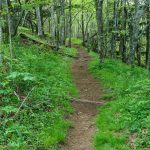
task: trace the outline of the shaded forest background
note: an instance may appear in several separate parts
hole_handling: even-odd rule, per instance
[[[25,33],[27,33],[26,28],[30,32],[36,34],[41,37],[47,37],[52,47],[58,50],[61,45],[65,44],[66,38],[70,47],[71,45],[71,38],[74,37],[83,38],[83,45],[88,45],[86,46],[91,47],[100,54],[100,60],[103,61],[103,58],[108,57],[114,58],[119,57],[123,62],[128,63],[132,65],[136,64],[140,66],[144,66],[148,68],[150,63],[149,58],[149,49],[150,45],[149,34],[149,13],[149,0],[140,1],[140,0],[133,1],[123,0],[113,0],[115,1],[108,0],[102,1],[104,0],[87,1],[83,0],[79,1],[69,1],[61,0],[49,1],[45,0],[41,1],[32,1],[28,0],[24,1],[1,1],[1,17],[0,42],[10,42],[10,55],[13,55],[12,46],[12,42],[11,38],[15,36],[19,30],[21,35],[26,37]]]

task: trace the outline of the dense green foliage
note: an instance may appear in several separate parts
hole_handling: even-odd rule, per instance
[[[98,58],[96,54],[91,53],[93,60],[90,65],[90,71],[99,79],[103,82],[106,87],[106,92],[109,96],[111,95],[113,100],[107,103],[101,108],[97,117],[97,126],[99,130],[95,138],[95,149],[100,150],[117,150],[115,149],[122,150],[134,149],[139,150],[146,150],[150,148],[150,93],[150,76],[148,72],[141,68],[136,67],[132,68],[116,60],[106,60],[105,63],[100,65]],[[103,98],[107,97],[105,94]]]
[[[1,66],[0,81],[0,124],[0,149],[18,150],[33,149],[55,149],[57,144],[65,138],[70,123],[65,120],[65,115],[69,112],[74,111],[70,104],[70,97],[77,94],[76,89],[72,82],[72,79],[70,71],[70,67],[71,59],[67,57],[54,53],[50,50],[44,49],[44,46],[36,45],[27,41],[19,41],[18,43],[14,41],[15,58],[17,58],[13,60],[12,71],[9,73],[7,70],[6,66]],[[69,49],[64,47],[63,51],[67,53],[69,50],[69,53],[75,55],[76,51],[75,49]],[[26,98],[26,100],[20,110],[19,107]],[[5,56],[6,62],[9,62]],[[5,50],[7,47],[5,44]],[[6,65],[9,66],[9,63]]]
[[[150,72],[150,0],[17,0],[0,0],[0,149],[16,150],[37,149],[57,149],[58,143],[64,140],[70,123],[65,120],[67,114],[73,111],[70,102],[71,97],[78,94],[72,80],[70,69],[71,58],[79,58],[81,55],[76,56],[77,52],[73,45],[79,45],[87,48],[88,53],[91,49],[99,54],[99,58],[92,53],[93,60],[90,66],[90,70],[97,77],[101,79],[106,87],[107,94],[103,96],[103,99],[109,98],[114,99],[104,106],[97,117],[97,126],[99,129],[95,139],[95,148],[101,150],[117,150],[135,149],[137,150],[150,149],[150,82],[150,74],[143,69],[134,66],[139,66],[145,68]],[[127,65],[131,64],[132,68]]]

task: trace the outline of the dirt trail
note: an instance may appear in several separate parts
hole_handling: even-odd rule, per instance
[[[74,81],[76,84],[79,91],[80,96],[79,103],[76,99],[73,103],[73,105],[76,110],[76,112],[70,116],[69,117],[73,124],[73,128],[71,129],[65,144],[60,146],[60,150],[92,150],[93,148],[93,137],[96,131],[95,124],[95,118],[97,110],[97,106],[101,105],[97,103],[94,102],[100,102],[100,95],[102,95],[101,88],[96,80],[89,74],[88,69],[88,64],[90,60],[90,58],[88,54],[82,49],[78,47],[78,53],[79,59],[77,59],[74,63],[72,67],[72,72],[74,76]]]

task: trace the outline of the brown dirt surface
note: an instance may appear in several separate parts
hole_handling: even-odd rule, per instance
[[[100,97],[103,93],[102,88],[97,80],[91,75],[90,74],[88,70],[88,64],[90,60],[90,57],[86,51],[79,47],[75,47],[78,49],[78,58],[74,63],[72,67],[72,73],[74,77],[74,81],[79,91],[80,96],[79,100],[74,100],[72,104],[76,111],[71,115],[69,116],[69,120],[72,122],[73,126],[70,130],[68,137],[63,145],[60,146],[60,150],[92,150],[93,148],[93,135],[94,137],[96,131],[95,122],[95,118],[97,110],[97,107],[100,106],[102,101],[101,102]]]

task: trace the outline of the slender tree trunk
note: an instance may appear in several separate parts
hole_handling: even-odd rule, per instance
[[[126,9],[127,0],[124,0],[123,3],[123,23],[122,28],[124,32],[123,31],[123,35],[121,35],[121,39],[120,44],[121,42],[121,48],[120,52],[121,50],[121,57],[122,55],[121,59],[122,57],[122,62],[126,63],[127,59],[126,61],[126,36],[127,30],[126,32],[127,26],[126,28],[127,24],[127,7]]]
[[[51,20],[49,15],[48,20],[48,31],[50,34],[51,30]]]
[[[82,6],[81,10],[82,8],[81,13],[81,20],[82,24],[81,22],[82,26],[82,36],[83,42],[83,46],[85,46],[85,29],[84,16],[84,0],[82,0]]]
[[[6,0],[6,8],[8,20],[8,24],[9,36],[9,44],[10,52],[11,66],[11,71],[12,69],[12,65],[13,53],[12,40],[11,27],[12,29],[11,22],[10,12],[9,9],[8,0]]]
[[[60,0],[56,0],[58,1],[53,1],[55,8],[54,6],[55,10],[55,13],[56,11],[55,16],[56,16],[55,18],[53,13],[53,15],[54,19],[53,17],[53,22],[55,19],[55,30],[53,29],[55,32],[54,36],[55,35],[54,39],[55,37],[55,42],[56,50],[59,50],[60,45],[64,43],[65,39],[64,40],[65,36],[65,32],[64,27],[65,29],[64,25],[65,25],[63,21],[65,20],[63,20],[65,16],[61,16],[63,15],[61,13],[64,13],[65,10],[63,10],[63,12],[62,11],[62,9],[65,9],[64,7],[66,6],[62,6],[62,1]]]
[[[139,66],[141,66],[141,57],[140,44],[138,42],[136,50],[137,56],[138,67]]]
[[[0,47],[2,44],[2,39],[3,41],[2,33],[3,35],[2,30],[2,26],[0,26]]]
[[[146,2],[147,6],[147,25],[146,38],[147,42],[146,46],[147,60],[146,59],[147,63],[147,68],[150,72],[150,5],[149,0],[147,0],[147,4]]]
[[[29,12],[27,11],[25,11],[25,14],[22,20],[21,26],[24,26],[26,19],[27,16]]]
[[[135,0],[135,11],[133,21],[133,30],[132,43],[132,47],[130,53],[130,63],[133,67],[134,66],[135,60],[135,54],[138,43],[139,37],[139,26],[140,20],[144,12],[143,7],[139,12],[138,8],[139,10],[139,0]]]
[[[7,0],[8,7],[8,9],[10,13],[9,12],[10,17],[11,31],[10,29],[11,33],[11,36],[15,36],[16,22],[16,13],[15,15],[14,10],[12,5],[12,1],[11,0]],[[7,7],[7,6],[6,5],[6,7]],[[5,0],[5,1],[6,1],[6,0]]]
[[[98,50],[100,57],[100,63],[103,63],[104,61],[104,51],[103,36],[103,13],[102,15],[103,11],[103,0],[95,0],[96,12],[97,27],[98,29]]]
[[[54,3],[51,7],[51,11],[50,9],[51,13],[51,25],[52,23],[51,28],[51,32],[53,44],[55,46],[56,45],[55,32],[56,28],[55,23],[55,15],[54,6],[55,8]]]
[[[61,36],[60,31],[60,11],[57,7],[56,12],[56,50],[59,50],[60,42],[61,37],[59,36]],[[59,3],[57,0],[56,6],[59,7]]]
[[[44,35],[43,27],[42,16],[41,9],[43,8],[40,6],[39,5],[36,9],[37,22],[38,26],[38,36],[43,37]]]
[[[1,15],[2,7],[2,0],[0,0],[0,23],[1,21],[0,28],[0,45],[1,47],[3,38],[2,35],[3,37],[2,32],[2,13]]]
[[[61,44],[65,44],[66,38],[66,33],[65,35],[66,30],[65,32],[66,28],[66,20],[65,7],[65,0],[61,0],[61,12],[62,16],[61,23],[61,30],[62,28],[61,33],[62,33],[61,38]]]
[[[25,10],[22,10],[20,15],[19,18],[19,19],[15,25],[14,31],[12,32],[14,32],[13,35],[14,37],[17,33],[17,31],[19,26],[22,21],[23,17],[24,19],[25,14]]]
[[[106,56],[108,52],[109,54],[110,50],[110,45],[109,42],[110,44],[109,40],[110,42],[109,37],[109,9],[108,2],[110,1],[106,0],[106,48],[107,52],[106,50]]]
[[[133,65],[134,65],[135,59],[135,53],[138,41],[137,43],[138,38],[137,40],[138,32],[138,28],[137,30],[138,26],[139,28],[137,20],[135,19],[137,19],[137,15],[138,7],[139,0],[135,0],[135,12],[133,22],[133,31],[132,44],[132,48],[130,54],[130,64]]]
[[[88,36],[89,32],[89,26],[91,19],[93,16],[93,14],[91,14],[86,17],[89,19],[87,19],[84,31],[85,35]],[[85,40],[86,42],[86,37]]]
[[[77,29],[78,27],[77,32],[78,32],[77,35],[78,39],[80,36],[80,25],[78,21],[77,26],[78,26]]]
[[[2,25],[0,23],[0,49],[1,49],[3,38]],[[1,15],[2,7],[2,0],[0,0],[0,22],[2,22],[2,13]],[[2,64],[2,54],[0,52],[0,64]]]
[[[87,33],[87,47],[89,53],[90,51],[90,42],[89,33]]]
[[[116,38],[117,32],[116,34],[117,30],[117,0],[114,0],[114,26],[113,24],[114,28],[113,26],[112,38],[111,49],[111,57],[114,58],[116,54],[115,55],[116,51]]]
[[[150,19],[149,21],[150,17],[150,5],[148,1],[150,0],[147,0],[146,7],[147,7],[146,11],[147,9],[146,14],[147,12],[147,22],[146,35],[146,39],[147,43],[146,44],[146,65],[149,66],[148,63],[149,59],[150,59],[149,55],[150,41]]]
[[[69,0],[69,47],[73,46],[72,45],[72,40],[71,42],[72,34],[72,0]]]
[[[33,25],[32,18],[29,18],[28,21],[29,21],[30,27],[31,27],[32,33],[34,33],[36,31],[34,30],[34,24]],[[29,13],[30,15],[31,13]],[[37,26],[36,27],[37,27]],[[37,28],[36,28],[37,29]]]

